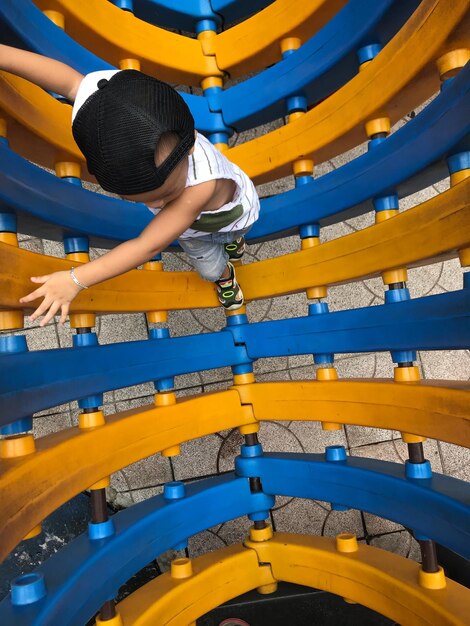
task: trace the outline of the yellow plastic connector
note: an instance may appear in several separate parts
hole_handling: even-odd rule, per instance
[[[181,453],[181,449],[180,445],[175,445],[167,448],[161,451],[162,456],[168,458],[172,457],[177,456]]]
[[[466,267],[470,266],[470,247],[469,247],[458,251],[459,259],[462,267]]]
[[[281,40],[280,45],[281,53],[283,54],[288,51],[297,49],[301,47],[302,43],[301,39],[298,37],[286,37]]]
[[[20,435],[10,436],[0,440],[0,458],[9,459],[21,457],[32,454],[36,451],[35,441],[32,434],[18,434]]]
[[[100,410],[94,412],[88,413],[81,413],[79,416],[79,429],[85,429],[99,427],[105,425],[105,418],[103,412]]]
[[[278,585],[277,581],[273,583],[268,583],[268,584],[257,587],[257,592],[263,595],[268,595],[273,593],[277,591]]]
[[[357,539],[355,535],[350,533],[341,533],[336,536],[336,548],[338,552],[345,553],[353,553],[358,551],[358,546]]]
[[[192,564],[191,559],[185,558],[179,558],[181,559],[176,559],[171,562],[171,577],[175,579],[183,579],[191,577],[193,573]]]
[[[249,373],[239,374],[235,374],[233,378],[235,386],[236,385],[243,385],[248,384],[255,383],[255,377],[253,373],[251,372],[247,372]]]
[[[203,31],[196,36],[201,45],[203,56],[215,56],[216,52],[215,48],[215,44],[216,32],[211,30]],[[201,87],[204,89],[206,87]]]
[[[259,424],[257,423],[253,423],[251,424],[241,425],[238,429],[239,433],[244,436],[250,434],[258,433],[259,431]]]
[[[96,490],[108,488],[110,485],[110,477],[106,477],[90,486],[90,490]]]
[[[32,529],[30,531],[23,539],[23,540],[27,540],[35,537],[39,535],[42,531],[42,526],[43,525],[39,524]]]
[[[396,367],[394,370],[394,378],[395,382],[418,382],[420,379],[420,374],[418,366],[411,366],[409,367]]]
[[[288,123],[291,123],[304,116],[305,114],[305,112],[301,111],[294,111],[294,112],[289,114],[288,117]]]
[[[390,270],[385,271],[381,274],[384,284],[387,285],[400,282],[405,282],[408,280],[407,269],[405,268],[396,269]]]
[[[9,245],[17,246],[18,248],[18,240],[17,233],[11,232],[1,232],[0,235],[0,242],[5,243]]]
[[[204,78],[201,82],[201,86],[203,90],[214,87],[218,87],[222,88],[223,86],[223,80],[221,77],[213,76],[212,76]]]
[[[261,542],[270,540],[273,536],[273,531],[271,526],[267,525],[264,529],[257,529],[253,527],[255,526],[250,527],[249,533],[250,541],[257,542]]]
[[[470,176],[470,168],[468,168],[455,172],[450,175],[450,185],[453,186],[461,182]]]
[[[121,60],[120,59],[119,66],[121,70],[135,70],[140,71],[141,67],[141,64],[139,59],[135,58],[125,58]]]
[[[57,26],[63,30],[65,29],[65,16],[61,13],[57,11],[53,10],[44,10],[43,13]]]
[[[22,311],[0,311],[0,330],[11,330],[20,329],[24,327],[24,315]]]
[[[312,176],[314,169],[314,161],[310,159],[300,159],[293,162],[293,173],[295,177],[304,176]]]
[[[64,161],[60,161],[55,163],[55,172],[58,177],[63,178],[68,177],[81,178],[81,168],[80,163],[76,162]]]
[[[335,367],[329,367],[327,368],[318,368],[316,371],[316,380],[321,381],[338,380],[338,375]]]
[[[174,392],[161,392],[154,395],[154,402],[157,407],[163,407],[170,406],[176,404],[176,397]]]
[[[370,137],[376,134],[381,133],[385,133],[389,134],[391,126],[389,117],[381,117],[374,119],[370,120],[365,123],[365,128],[367,136]]]
[[[419,570],[418,577],[419,585],[427,589],[434,590],[444,589],[447,586],[446,579],[443,568],[439,566],[439,570],[436,572],[426,572],[421,569]]]
[[[457,74],[465,65],[470,59],[470,48],[461,48],[446,53],[437,59],[437,66],[441,80],[445,80]]]
[[[426,441],[426,438],[418,435],[416,435],[409,433],[402,432],[401,434],[403,442],[407,444],[422,443]]]
[[[399,210],[397,209],[390,209],[388,210],[380,211],[375,214],[375,222],[376,224],[381,223],[399,214]]]

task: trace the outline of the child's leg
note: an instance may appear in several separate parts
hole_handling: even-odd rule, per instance
[[[204,280],[216,283],[219,300],[224,307],[231,310],[241,307],[243,303],[243,294],[236,280],[235,271],[231,263],[229,263],[229,256],[225,250],[224,243],[215,241],[213,235],[209,235],[195,238],[178,240],[181,246],[188,256],[193,264],[196,270]]]

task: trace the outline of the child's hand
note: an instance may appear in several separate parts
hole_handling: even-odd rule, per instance
[[[42,303],[29,318],[32,321],[47,312],[40,324],[41,328],[49,322],[60,308],[61,309],[60,324],[63,325],[66,319],[69,309],[70,303],[80,291],[80,287],[75,284],[68,271],[59,271],[48,275],[36,277],[31,277],[31,281],[35,283],[43,283],[40,287],[19,300],[20,303],[27,303],[35,300],[40,297],[44,298]]]

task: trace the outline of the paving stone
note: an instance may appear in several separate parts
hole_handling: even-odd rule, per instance
[[[345,511],[338,511],[330,510],[325,519],[324,525],[321,534],[325,536],[335,536],[340,533],[350,533],[355,534],[358,538],[362,538],[365,534],[364,525],[359,511],[352,509]]]
[[[465,380],[468,380],[470,376],[470,354],[468,350],[456,350],[454,351],[420,351],[420,356],[423,367],[423,371],[425,379]]]
[[[440,449],[443,471],[444,474],[466,481],[470,483],[470,449],[443,442],[439,442],[438,445]]]
[[[220,438],[215,435],[209,435],[198,439],[182,443],[181,448],[181,454],[172,458],[172,463],[174,470],[175,480],[179,480],[210,475],[215,475],[217,472],[217,458],[221,444]],[[233,460],[232,465],[228,469],[233,469]]]
[[[403,531],[385,534],[374,538],[369,541],[370,545],[379,548],[401,555],[401,556],[415,560],[420,560],[419,544],[414,539],[407,531],[403,530]]]
[[[320,535],[322,531],[324,523],[329,511],[318,503],[310,500],[294,498],[284,507],[274,512],[273,515],[276,531],[306,534]]]

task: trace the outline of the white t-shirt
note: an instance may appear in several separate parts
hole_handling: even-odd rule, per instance
[[[258,217],[260,206],[258,195],[250,178],[236,165],[230,161],[201,134],[197,133],[193,154],[188,155],[188,172],[186,187],[191,187],[210,180],[221,179],[233,180],[236,185],[236,190],[232,201],[214,211],[202,212],[193,225],[196,227],[198,221],[202,219],[213,219],[225,222],[233,215],[234,220],[218,228],[217,232],[231,232],[246,228],[254,223]],[[98,82],[103,79],[108,80],[121,70],[103,70],[87,74],[82,80],[77,92],[72,112],[72,123],[80,108],[92,93],[98,89]],[[178,238],[192,238],[207,235],[207,231],[189,228]],[[148,207],[153,214],[157,214],[161,210]]]

